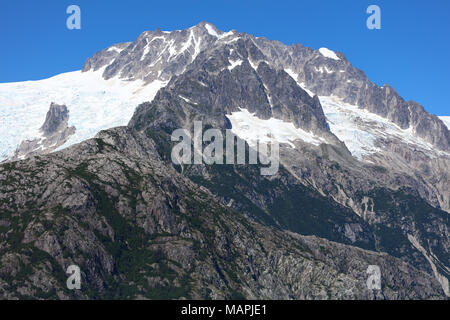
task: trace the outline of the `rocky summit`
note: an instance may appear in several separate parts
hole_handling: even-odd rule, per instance
[[[11,110],[11,135],[3,139],[0,172],[0,297],[4,299],[436,299],[449,299],[450,132],[444,122],[413,101],[406,101],[390,86],[377,87],[341,53],[324,48],[315,50],[299,44],[288,46],[280,42],[236,31],[222,32],[210,23],[203,22],[182,31],[145,31],[133,42],[115,44],[87,58],[82,70],[44,80],[46,91],[42,92],[38,83],[0,84],[0,95],[6,96]],[[263,164],[239,164],[232,160],[213,164],[174,163],[172,156],[175,129],[192,133],[197,123],[225,136],[229,131],[248,157],[260,138],[279,144],[279,167],[275,175],[260,175]],[[73,291],[68,284],[68,266],[79,267],[81,288]],[[35,114],[23,123],[13,120],[28,107]],[[372,284],[372,270],[379,270],[377,286]]]

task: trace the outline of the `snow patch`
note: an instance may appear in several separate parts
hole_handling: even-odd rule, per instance
[[[293,71],[293,70],[289,68],[285,68],[287,69],[284,69],[286,73],[288,73],[297,83],[298,74]]]
[[[306,91],[310,97],[314,97],[314,93],[307,89],[304,82],[301,82],[301,83],[297,80],[298,78],[298,74],[296,73],[291,69],[287,68],[288,69],[284,69],[286,73],[288,73],[304,91]]]
[[[179,97],[188,103],[192,104],[197,105],[198,103],[193,102],[189,99],[183,96],[179,95]]]
[[[324,73],[325,72],[329,74],[334,73],[334,71],[332,70],[330,70],[326,67],[328,66],[320,66],[319,68],[315,67],[314,68],[316,72]]]
[[[232,61],[234,60],[229,60],[229,63],[232,65],[228,66],[228,70],[230,70],[230,71],[234,69],[236,67],[241,65],[243,61],[244,60],[238,59],[240,60]]]
[[[438,117],[442,120],[449,130],[450,130],[450,116],[440,116]]]
[[[320,48],[319,51],[324,57],[329,58],[335,60],[340,60],[340,59],[336,54],[335,52],[327,48]]]
[[[304,130],[295,128],[294,124],[278,119],[272,118],[265,120],[258,118],[254,113],[250,113],[247,109],[240,108],[240,111],[234,112],[230,115],[226,115],[232,125],[232,131],[242,139],[246,140],[249,145],[253,147],[257,145],[257,141],[268,143],[274,141],[281,143],[289,144],[293,149],[295,146],[292,142],[296,140],[301,140],[314,145],[318,145],[326,140],[324,139]]]
[[[255,71],[256,73],[257,71],[257,69],[259,65],[259,61],[256,63],[255,63],[250,59],[248,59],[249,63],[251,66]]]
[[[226,44],[228,44],[236,41],[240,39],[240,37],[236,37],[232,39],[224,42]]]
[[[108,53],[110,51],[114,51],[118,53],[120,53],[120,52],[124,50],[122,49],[121,49],[115,46],[112,46],[107,49]]]
[[[205,24],[205,27],[210,35],[214,36],[218,38],[220,37],[220,36],[212,26],[208,24]]]

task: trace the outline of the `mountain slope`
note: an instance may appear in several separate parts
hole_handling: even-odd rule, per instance
[[[75,126],[75,134],[59,148],[64,150],[44,159],[69,159],[63,167],[72,172],[54,186],[52,181],[41,176],[42,189],[65,195],[51,201],[56,205],[66,201],[65,196],[90,199],[89,205],[80,205],[80,213],[94,213],[131,203],[118,211],[121,216],[141,212],[150,226],[159,216],[159,211],[172,212],[173,204],[148,212],[154,204],[139,201],[149,190],[139,180],[149,172],[140,170],[137,163],[151,160],[151,182],[155,171],[162,173],[158,177],[170,184],[175,169],[183,182],[170,188],[183,190],[171,195],[181,201],[191,198],[182,185],[208,193],[217,207],[205,210],[213,214],[222,209],[237,212],[262,228],[274,228],[283,234],[290,232],[323,238],[315,241],[336,242],[346,250],[349,246],[386,253],[436,278],[448,295],[449,264],[449,239],[450,175],[449,132],[443,122],[415,103],[403,101],[391,87],[376,87],[341,54],[324,48],[316,50],[298,45],[291,46],[235,31],[224,33],[204,22],[186,30],[170,32],[144,32],[135,42],[115,45],[100,52],[87,60],[82,72],[72,73],[37,82],[0,85],[0,105],[8,105],[4,119],[13,135],[4,140],[6,158],[23,137],[14,127],[23,112],[45,112],[51,101],[68,100],[69,124]],[[275,176],[261,177],[257,166],[217,165],[173,165],[170,159],[172,131],[181,128],[191,131],[195,120],[202,120],[204,128],[229,129],[246,142],[247,151],[254,145],[257,137],[280,142],[280,169]],[[30,207],[23,200],[24,192],[41,195],[39,190],[29,189],[18,193],[10,186],[22,178],[25,187],[32,176],[18,178],[15,165],[27,163],[34,167],[32,175],[38,172],[37,167],[59,172],[56,166],[32,157],[28,162],[9,163],[4,166],[4,209],[26,208],[24,212],[32,217],[50,209]],[[99,130],[128,123],[128,129],[110,129],[103,140],[91,140],[66,150],[65,147],[94,136]],[[30,119],[17,129],[31,127],[30,138],[40,135],[39,128],[44,119]],[[105,159],[114,156],[127,165],[125,169]],[[257,290],[246,288],[246,297],[263,296]],[[121,179],[128,181],[127,188],[111,188]],[[216,292],[217,297],[230,296],[235,287],[229,286],[222,295]],[[296,297],[324,295],[303,292],[291,293]],[[72,189],[71,179],[83,186]],[[94,167],[85,167],[90,160],[96,159]],[[18,225],[5,231],[16,234]],[[31,100],[37,103],[33,107],[27,106]],[[166,229],[172,222],[162,222]],[[105,182],[100,186],[96,183],[98,179]],[[96,181],[84,185],[86,179]],[[212,218],[212,227],[219,223]],[[7,172],[15,172],[12,179]]]
[[[288,122],[310,134],[320,142],[314,143],[302,136],[290,142],[280,144],[280,161],[283,166],[278,175],[269,179],[260,178],[256,170],[219,166],[189,166],[182,170],[185,174],[223,198],[224,203],[232,202],[232,207],[253,217],[295,232],[317,235],[332,240],[372,248],[400,257],[422,269],[431,273],[435,266],[407,239],[410,234],[416,236],[429,253],[438,252],[437,264],[444,266],[438,273],[443,282],[443,286],[447,289],[448,265],[448,214],[426,204],[417,190],[429,186],[423,183],[424,175],[419,176],[421,187],[410,174],[411,166],[404,170],[398,169],[391,164],[389,168],[358,161],[338,139],[328,130],[318,97],[312,98],[285,72],[278,70],[263,62],[257,63],[258,58],[264,60],[264,56],[251,39],[241,39],[203,51],[183,74],[173,78],[166,87],[161,89],[152,102],[143,104],[138,107],[129,125],[151,137],[164,150],[169,143],[171,133],[178,128],[184,128],[192,132],[193,122],[200,119],[205,127],[212,127],[225,131],[231,121],[232,131],[251,142],[247,136],[242,136],[242,131],[236,131],[235,114],[248,110],[259,121],[258,134],[265,135],[264,120],[275,118]],[[310,205],[295,203],[307,192],[309,186],[355,211],[341,209],[339,214],[333,213],[333,209],[309,198]],[[386,198],[385,193],[396,193],[389,211],[378,205],[380,197]],[[380,125],[389,126],[401,133],[401,129],[385,120],[378,120]],[[245,117],[243,122],[251,133],[256,127]],[[432,248],[430,238],[436,238],[439,249]],[[400,214],[392,214],[398,205],[405,207]],[[436,162],[448,162],[443,151],[444,158],[437,156]],[[446,179],[441,177],[444,191],[448,186]],[[243,61],[234,67],[232,61]],[[420,229],[427,224],[428,232]],[[369,123],[374,126],[373,115]],[[423,212],[415,212],[419,206]],[[390,131],[383,131],[395,137]]]
[[[217,202],[207,190],[199,188],[162,161],[152,141],[143,135],[126,128],[117,128],[99,134],[96,138],[54,154],[0,166],[1,192],[0,206],[2,213],[0,285],[1,296],[5,298],[170,298],[333,299],[427,299],[442,298],[443,294],[436,280],[429,275],[391,256],[330,242],[322,239],[291,234],[255,223]],[[64,271],[70,264],[77,264],[82,270],[82,289],[77,291],[66,290]],[[366,270],[369,264],[379,265],[382,271],[383,286],[381,291],[373,291],[366,288]]]

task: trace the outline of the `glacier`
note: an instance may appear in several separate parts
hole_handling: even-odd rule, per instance
[[[22,140],[35,138],[41,135],[39,129],[44,122],[51,103],[65,104],[69,111],[69,126],[76,126],[76,131],[64,145],[60,146],[58,150],[90,138],[94,137],[99,131],[113,127],[126,125],[131,118],[137,105],[143,102],[152,100],[159,89],[166,85],[167,81],[156,80],[148,84],[140,80],[128,81],[117,78],[106,80],[102,77],[104,68],[94,71],[84,72],[76,71],[60,74],[44,80],[30,81],[0,84],[0,145],[0,162],[14,155],[15,150]]]

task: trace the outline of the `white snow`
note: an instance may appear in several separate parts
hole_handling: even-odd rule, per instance
[[[169,61],[178,56],[182,54],[187,50],[190,52],[189,50],[193,45],[194,51],[192,55],[192,62],[197,56],[201,51],[200,49],[201,41],[202,41],[201,37],[197,38],[196,38],[192,28],[190,30],[190,34],[188,40],[184,43],[183,44],[179,50],[177,50],[171,43],[170,52],[171,57],[167,60]],[[171,40],[172,42],[175,40]]]
[[[140,60],[142,61],[146,59],[145,58],[148,53],[150,49],[150,45],[148,43],[144,49],[144,51]]]
[[[214,36],[218,38],[221,36],[214,30],[214,29],[211,25],[207,24],[205,24],[205,27],[210,35]]]
[[[147,44],[149,44],[156,40],[161,39],[165,42],[166,40],[165,36],[154,36],[150,42]]]
[[[197,57],[201,50],[201,47],[200,47],[202,39],[201,38],[197,39],[195,37],[193,38],[194,42],[194,53],[192,57],[192,62]]]
[[[444,125],[445,123],[447,127],[450,131],[450,116],[439,116],[439,117],[444,123]]]
[[[339,139],[345,143],[352,155],[360,159],[364,159],[364,156],[382,151],[382,146],[376,146],[376,141],[378,138],[391,139],[395,138],[399,139],[403,142],[427,151],[430,155],[443,153],[442,151],[438,151],[434,146],[421,138],[415,136],[411,128],[402,130],[399,126],[387,119],[353,105],[344,102],[340,99],[334,96],[328,97],[321,96],[319,98],[330,127],[331,132],[335,134]]]
[[[224,41],[225,45],[226,44],[232,43],[240,39],[242,37],[235,37],[230,40]]]
[[[326,72],[330,74],[330,73],[334,73],[334,71],[333,70],[329,70],[327,66],[324,66],[324,67],[326,71]]]
[[[304,90],[311,96],[309,97],[314,97],[315,94],[311,91],[306,88],[306,84],[304,82],[300,82],[302,83],[299,83],[299,86]]]
[[[335,52],[327,48],[320,48],[319,51],[324,57],[329,58],[335,60],[340,60],[340,59],[336,54]]]
[[[221,32],[221,34],[216,31],[213,26],[209,24],[205,24],[205,27],[208,33],[213,36],[219,39],[220,40],[227,37],[235,34],[235,31]],[[235,41],[238,39],[239,39],[239,37],[231,40],[230,42]]]
[[[234,69],[236,67],[241,65],[243,61],[244,60],[238,59],[240,60],[234,60],[236,61],[230,60],[229,59],[229,63],[232,65],[228,66],[228,68],[230,71]]]
[[[270,107],[273,108],[273,102],[272,97],[269,90],[265,84],[263,83],[264,88],[266,93],[266,95],[268,99]]]
[[[173,56],[177,54],[176,46],[173,44],[175,44],[175,40],[172,39],[168,45],[162,50],[164,52],[168,46],[170,57],[169,55],[168,61],[170,61]]]
[[[332,70],[330,70],[326,67],[328,66],[320,66],[319,68],[315,67],[314,68],[316,72],[324,73],[325,72],[329,74],[334,73],[334,71]]]
[[[296,81],[296,83],[312,97],[314,97],[314,93],[307,89],[304,83],[302,81],[301,83],[297,80],[299,75],[292,70],[288,68],[283,70],[287,73]]]
[[[344,104],[337,99],[333,99],[332,97],[319,97],[328,123],[330,127],[331,132],[337,136],[339,140],[343,141],[353,156],[361,159],[366,155],[381,151],[375,146],[376,136],[362,128],[358,126],[357,121],[362,115],[364,111],[356,107]]]
[[[115,46],[112,46],[108,48],[107,51],[117,51],[115,52],[119,53],[124,50],[122,49],[121,49]]]
[[[154,41],[160,39],[164,41],[162,42],[166,42],[166,38],[163,36],[156,36],[152,38],[151,41],[148,42],[144,49],[144,51],[141,58],[141,61],[143,61],[150,50],[151,49],[151,45],[150,44]]]
[[[199,103],[196,103],[185,97],[181,95],[178,96],[188,103],[194,104],[196,105]]]
[[[257,69],[259,65],[259,61],[256,63],[254,63],[250,58],[248,59],[249,63],[253,69],[257,72]]]
[[[257,145],[257,141],[264,142],[278,141],[280,143],[285,143],[294,148],[296,147],[292,142],[296,140],[302,140],[310,144],[318,145],[325,141],[323,138],[315,136],[313,133],[307,132],[301,129],[297,129],[293,124],[279,119],[271,118],[267,120],[263,120],[257,117],[254,113],[250,113],[247,109],[240,108],[240,111],[234,112],[232,114],[227,116],[232,125],[232,131],[242,139],[246,140],[249,145],[253,147]]]
[[[235,34],[234,31],[230,31],[223,33],[220,37],[220,38],[224,38]]]
[[[286,73],[288,73],[297,83],[298,74],[293,71],[293,70],[289,68],[285,68],[287,69],[284,69]]]
[[[117,78],[106,80],[102,78],[103,68],[95,72],[91,71],[87,72],[76,71],[61,74],[44,80],[9,83],[0,84],[0,144],[0,161],[12,156],[19,143],[25,139],[33,139],[41,135],[39,129],[45,121],[46,114],[52,101],[58,104],[65,104],[69,110],[69,126],[75,125],[76,131],[60,149],[93,137],[98,131],[112,127],[126,125],[131,118],[137,105],[145,101],[151,101],[159,89],[168,83],[158,80],[146,85],[140,80],[132,81],[124,81]]]
[[[175,57],[178,56],[184,52],[190,47],[192,46],[192,43],[194,38],[194,34],[192,29],[190,29],[190,34],[188,40],[184,43],[179,51],[177,51],[177,55],[176,53]]]

